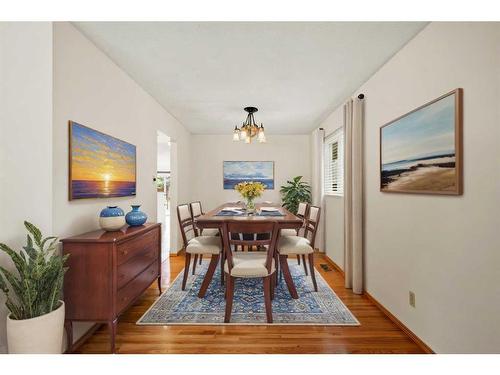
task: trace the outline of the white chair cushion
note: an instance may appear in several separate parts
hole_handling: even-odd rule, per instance
[[[314,252],[314,249],[310,245],[310,241],[304,237],[296,236],[284,236],[279,238],[278,248],[280,255],[297,254],[309,254]]]
[[[186,250],[187,253],[194,254],[219,254],[221,251],[221,238],[213,236],[199,236],[191,239],[188,243]]]
[[[297,231],[294,229],[281,229],[280,233],[282,237],[283,236],[297,236]]]
[[[267,252],[258,253],[258,252],[237,252],[233,254],[233,262],[234,266],[231,270],[231,276],[246,278],[265,277],[275,272],[275,263],[273,258],[271,268],[271,273],[268,273],[266,266]],[[229,273],[228,261],[226,260],[224,267],[225,272]]]
[[[219,230],[215,228],[205,228],[207,229],[203,229],[202,234],[204,236],[215,236],[219,234]]]

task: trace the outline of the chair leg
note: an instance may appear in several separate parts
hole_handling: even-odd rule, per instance
[[[305,274],[307,276],[308,276],[308,272],[307,267],[306,259],[304,254],[302,254],[302,260],[304,268]]]
[[[217,267],[219,260],[220,254],[213,254],[209,265],[203,281],[199,291],[198,296],[200,298],[204,298],[204,297],[209,286],[212,280],[215,270]]]
[[[182,285],[182,290],[185,290],[187,280],[189,272],[189,267],[191,258],[191,254],[190,253],[186,253],[185,256],[185,266]]]
[[[225,255],[224,251],[222,251],[220,257],[220,270],[221,278],[220,283],[221,281],[221,286],[224,286],[225,276],[224,267],[225,259]]]
[[[195,275],[196,266],[198,262],[198,254],[196,254],[194,255],[193,266],[192,275]]]
[[[203,254],[200,254],[199,257],[199,265],[201,265],[202,264]]]
[[[231,276],[228,274],[226,274],[226,302],[225,315],[224,322],[229,324],[230,320],[232,311],[232,307],[234,294],[234,284],[235,278]]]
[[[297,257],[297,260],[299,266],[301,263],[301,259],[300,255],[295,256]]]
[[[266,314],[267,319],[267,323],[271,323],[273,322],[272,311],[272,301],[271,303],[272,297],[271,287],[272,283],[271,278],[273,276],[268,276],[263,278],[264,295]]]
[[[288,266],[287,255],[281,255],[279,256],[281,268],[283,273],[283,276],[287,285],[290,294],[294,299],[298,299],[298,296],[293,280]]]
[[[271,296],[271,300],[274,300],[275,292],[276,278],[276,273],[273,273],[270,277],[271,280],[270,285]]]
[[[315,276],[314,261],[314,254],[312,253],[310,254],[308,254],[309,263],[311,276],[313,283],[314,289],[317,293],[318,289],[317,284]]]

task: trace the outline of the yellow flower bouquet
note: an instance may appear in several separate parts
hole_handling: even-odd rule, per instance
[[[255,209],[254,199],[260,197],[263,193],[265,189],[265,185],[260,182],[246,181],[238,183],[239,184],[235,185],[235,189],[246,201],[247,210],[252,211]]]

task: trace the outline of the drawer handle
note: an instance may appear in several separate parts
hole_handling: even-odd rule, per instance
[[[123,250],[120,252],[124,255],[128,254],[128,251],[127,250]]]

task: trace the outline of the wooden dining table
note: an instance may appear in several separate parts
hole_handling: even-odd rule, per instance
[[[225,203],[206,213],[196,218],[195,223],[197,227],[202,229],[211,228],[219,229],[222,235],[225,222],[234,220],[252,222],[267,222],[278,223],[279,230],[284,229],[300,229],[303,224],[303,220],[289,211],[285,208],[279,205],[270,203],[260,203],[256,204],[256,210],[255,214],[247,215],[249,214],[230,216],[218,216],[219,212],[226,207],[234,207],[238,206],[243,208],[245,206],[240,203]],[[286,260],[280,260],[280,264],[284,279],[292,298],[297,299],[298,295]],[[257,215],[261,207],[273,207],[278,208],[283,215],[277,216],[263,216]],[[207,272],[206,277],[204,284],[209,284],[213,275],[209,275],[210,272]],[[222,268],[225,260],[225,253],[229,249],[224,249],[221,258],[221,266]],[[224,283],[224,274],[221,269],[221,282]]]

